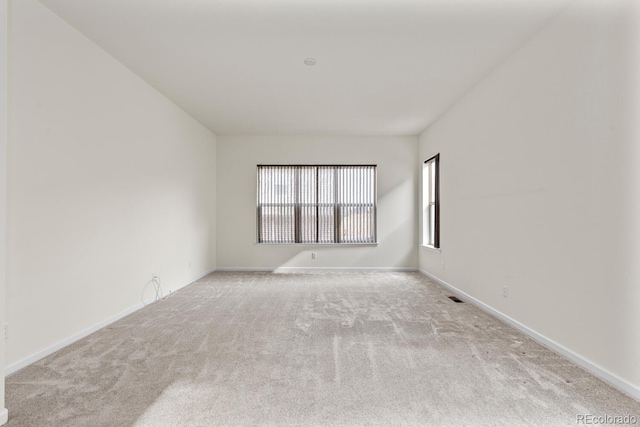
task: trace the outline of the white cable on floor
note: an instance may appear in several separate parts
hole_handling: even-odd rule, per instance
[[[154,275],[151,280],[154,286],[155,292],[155,302],[159,302],[159,301],[163,300],[163,294],[159,276]]]
[[[143,289],[142,301],[143,305],[147,305],[144,300],[144,291],[148,286],[149,284],[153,284],[155,295],[153,302],[157,302],[164,301],[171,295],[171,291],[168,295],[164,296],[164,294],[159,276],[154,275],[150,281],[146,283]]]

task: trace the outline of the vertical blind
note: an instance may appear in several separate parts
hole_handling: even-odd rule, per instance
[[[323,166],[291,165],[282,166],[270,165],[259,165],[257,177],[257,218],[259,243],[376,243],[376,165],[347,166],[343,165]]]

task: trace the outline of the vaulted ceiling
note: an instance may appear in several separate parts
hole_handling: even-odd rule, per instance
[[[132,0],[40,0],[48,7],[217,134],[330,134],[353,135],[414,135],[421,132],[460,97],[553,19],[567,4],[568,0]],[[316,58],[315,66],[304,65],[305,58]]]

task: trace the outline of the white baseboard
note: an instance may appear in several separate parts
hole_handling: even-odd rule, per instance
[[[206,272],[197,279],[195,280],[198,280],[204,277],[217,271],[217,268],[212,268]]]
[[[279,267],[275,268],[255,267],[221,267],[216,269],[216,271],[223,272],[296,272],[294,271],[302,272],[309,271],[307,272],[320,271],[375,271],[398,272],[417,272],[418,268],[408,267]]]
[[[0,425],[3,425],[7,423],[8,421],[8,411],[6,408],[2,408],[4,409],[0,410]]]
[[[105,327],[142,308],[150,304],[145,304],[140,301],[131,307],[89,327],[61,341],[20,360],[5,367],[5,376],[12,374],[41,359]],[[215,271],[214,268],[196,278],[181,286],[175,288],[176,291]]]
[[[194,279],[190,281],[185,285],[182,286],[176,289],[181,289],[181,288],[186,286],[192,283],[196,282],[201,279],[219,270],[217,268],[213,268],[199,275]]]
[[[623,392],[640,401],[640,387],[629,382],[619,377],[589,360],[556,342],[533,330],[462,291],[452,285],[433,275],[425,271],[420,269],[421,273],[491,315],[499,319],[524,333],[539,343],[567,358],[599,378]]]
[[[19,361],[5,367],[5,376],[7,376],[18,371],[31,364],[69,345],[130,314],[144,307],[144,303],[140,302],[133,306],[104,320],[69,337],[57,343],[35,353]]]

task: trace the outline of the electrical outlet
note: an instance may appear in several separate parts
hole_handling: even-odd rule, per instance
[[[313,252],[311,254],[311,258],[313,259],[317,259],[317,253]]]
[[[508,286],[503,286],[502,289],[502,295],[504,298],[508,298]]]
[[[5,324],[4,329],[4,338],[5,340],[9,339],[9,324]]]
[[[442,270],[445,270],[445,263],[444,260],[441,264]]]

